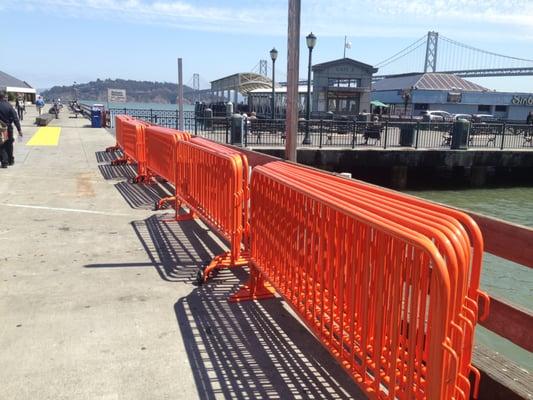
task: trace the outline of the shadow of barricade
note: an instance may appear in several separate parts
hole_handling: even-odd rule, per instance
[[[95,151],[95,156],[98,163],[105,163],[105,162],[109,163],[119,158],[122,154],[122,153],[110,151],[109,152],[105,151],[97,151],[96,153]]]
[[[225,250],[215,241],[208,230],[194,220],[177,222],[173,221],[173,214],[158,214],[141,221],[132,222],[134,231],[151,261],[162,279],[167,281],[184,282],[192,283],[200,267],[209,263],[215,254],[221,253]]]
[[[313,336],[285,307],[280,299],[265,300],[260,302],[228,303],[227,297],[237,286],[240,280],[229,271],[223,271],[214,280],[181,299],[175,305],[175,313],[195,380],[199,397],[203,399],[337,399],[367,399],[358,387]]]

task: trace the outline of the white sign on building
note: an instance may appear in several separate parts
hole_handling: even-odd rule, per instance
[[[126,90],[118,89],[108,89],[108,102],[119,103],[125,103],[126,101]]]

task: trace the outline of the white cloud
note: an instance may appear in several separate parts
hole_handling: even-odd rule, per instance
[[[419,37],[430,29],[439,29],[452,37],[472,36],[500,39],[510,38],[522,40],[533,40],[533,0],[523,0],[345,0],[341,2],[322,0],[305,0],[302,5],[302,31],[312,30],[323,36],[342,36],[346,34],[363,37],[375,36],[388,37]],[[286,35],[287,0],[254,1],[250,0],[228,1],[200,0],[89,0],[26,0],[22,3],[5,0],[0,0],[0,7],[22,9],[27,11],[55,13],[72,17],[90,19],[119,20],[142,24],[153,24],[197,31],[220,31],[237,33]]]

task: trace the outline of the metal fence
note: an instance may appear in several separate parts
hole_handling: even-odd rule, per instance
[[[402,121],[364,122],[349,120],[330,120],[303,120],[299,122],[297,141],[299,147],[370,148],[390,148],[409,147],[417,149],[448,149],[452,147],[453,122],[406,122]],[[249,119],[232,135],[232,119],[227,117],[216,117],[212,118],[196,117],[194,111],[184,111],[184,127],[186,131],[221,143],[236,144],[253,147],[284,147],[286,138],[285,119]],[[508,149],[533,148],[533,125],[497,123],[471,124],[466,142],[467,148]],[[113,127],[115,115],[126,114],[153,124],[178,129],[179,110],[165,110],[114,108],[110,109],[111,125]]]

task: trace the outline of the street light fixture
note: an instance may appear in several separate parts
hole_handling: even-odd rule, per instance
[[[275,118],[275,62],[277,58],[278,54],[278,51],[274,48],[270,51],[270,55],[272,60],[272,95],[271,108],[271,112],[272,120],[276,119]]]
[[[306,130],[304,139],[302,144],[311,144],[309,133],[309,124],[311,113],[310,93],[311,83],[312,56],[312,51],[315,46],[317,41],[317,37],[311,32],[310,34],[306,36],[306,40],[307,46],[309,50],[308,73],[307,85],[306,108]]]

